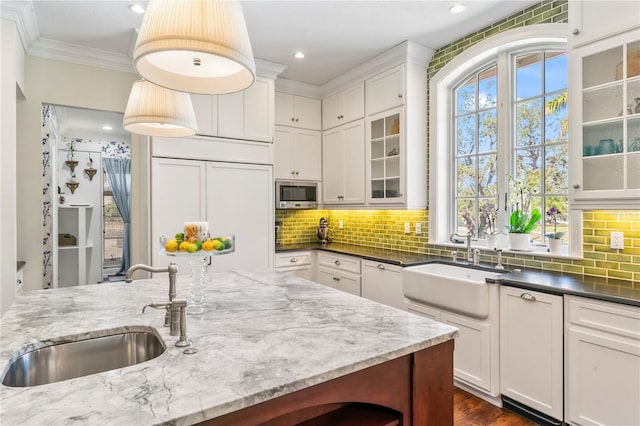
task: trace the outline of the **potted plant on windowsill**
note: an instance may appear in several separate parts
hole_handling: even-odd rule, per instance
[[[555,207],[551,207],[546,213],[547,218],[553,220],[554,232],[546,234],[548,238],[548,245],[549,251],[553,254],[560,254],[562,249],[562,245],[563,243],[562,238],[566,232],[557,232],[557,217],[562,213]]]
[[[540,211],[536,208],[529,213],[527,212],[529,203],[525,203],[525,199],[524,195],[526,191],[525,186],[521,181],[509,177],[513,183],[516,190],[520,197],[520,201],[510,215],[507,227],[508,233],[509,248],[513,250],[524,251],[528,250],[530,245],[530,234],[536,227],[542,217]]]

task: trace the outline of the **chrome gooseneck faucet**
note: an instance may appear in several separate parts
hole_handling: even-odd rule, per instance
[[[473,262],[474,259],[472,254],[471,243],[471,239],[473,235],[473,232],[469,232],[465,235],[464,235],[456,233],[452,233],[450,237],[450,241],[455,243],[455,237],[457,237],[466,238],[467,260],[471,262]]]
[[[169,302],[173,301],[176,295],[176,277],[178,272],[178,268],[176,264],[172,262],[166,268],[156,268],[142,264],[137,264],[130,267],[127,271],[125,277],[125,283],[130,283],[133,281],[132,276],[135,271],[142,270],[153,273],[160,273],[167,272],[169,275]],[[166,305],[166,311],[164,327],[170,326],[172,315],[170,311],[170,306]]]
[[[137,264],[130,267],[127,271],[125,277],[125,282],[130,283],[133,281],[132,276],[134,272],[138,270],[142,270],[153,273],[160,273],[167,272],[169,275],[169,301],[172,301],[176,294],[176,277],[178,272],[178,268],[176,264],[172,262],[167,267],[163,268],[156,268],[143,264]]]

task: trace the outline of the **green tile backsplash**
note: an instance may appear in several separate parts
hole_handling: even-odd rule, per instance
[[[463,251],[464,247],[454,248],[428,244],[428,212],[424,210],[309,210],[287,211],[277,210],[276,220],[282,221],[283,225],[279,235],[279,241],[283,244],[317,242],[316,231],[320,218],[326,218],[329,222],[331,240],[336,242],[418,253],[451,257],[452,250]],[[604,277],[608,278],[617,285],[640,285],[640,210],[626,210],[622,211],[589,211],[583,213],[583,259],[554,258],[545,256],[503,253],[503,262],[508,266]],[[624,250],[609,249],[609,235],[611,231],[620,231],[624,233]],[[481,262],[496,263],[496,257],[492,251],[481,251]],[[415,223],[421,223],[423,234],[415,235]],[[404,235],[404,223],[410,223],[411,233]],[[339,220],[343,220],[343,229],[339,229]]]
[[[284,223],[279,239],[283,244],[317,242],[316,230],[320,218],[325,217],[329,222],[332,240],[337,242],[450,257],[453,248],[428,244],[428,210],[303,210],[299,211],[276,211],[276,219]],[[509,266],[554,271],[584,275],[606,277],[613,284],[625,286],[640,286],[640,210],[625,211],[591,211],[583,213],[582,237],[583,241],[583,259],[555,258],[544,256],[505,253],[502,260]],[[489,36],[513,28],[541,23],[568,22],[568,6],[567,0],[544,0],[499,22],[479,30],[437,50],[434,54],[427,70],[428,80],[449,61],[464,50]],[[609,237],[611,230],[624,232],[624,250],[613,250],[609,248]],[[492,251],[482,251],[481,261],[495,263],[496,259]],[[415,222],[422,224],[422,235],[415,235]],[[404,223],[410,223],[411,235],[404,235]],[[337,228],[341,219],[345,227],[341,230]]]

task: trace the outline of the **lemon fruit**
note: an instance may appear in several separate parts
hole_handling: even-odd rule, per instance
[[[177,241],[174,239],[167,241],[167,243],[165,245],[165,250],[168,252],[174,252],[178,250],[179,249],[179,245]]]
[[[224,248],[224,244],[220,241],[216,239],[214,240],[210,240],[211,243],[214,250],[221,250]]]
[[[190,244],[189,242],[185,241],[184,241],[179,244],[179,250],[182,252],[186,252],[188,251],[187,248]]]
[[[209,240],[204,242],[203,241],[201,248],[202,246],[202,250],[206,251],[210,251],[214,250],[213,243],[213,242]]]
[[[186,247],[186,251],[190,253],[195,253],[197,250],[198,252],[198,247],[196,244],[192,243],[188,243]]]

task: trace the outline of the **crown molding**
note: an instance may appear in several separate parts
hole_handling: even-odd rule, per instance
[[[326,83],[322,87],[323,97],[339,90],[358,81],[365,80],[380,72],[385,69],[407,62],[416,63],[426,68],[434,50],[422,46],[410,41],[404,41],[342,75]]]
[[[317,99],[321,99],[323,96],[323,94],[321,86],[316,85],[288,79],[284,78],[278,78],[275,82],[275,91],[293,94]]]
[[[114,53],[98,49],[94,49],[60,42],[49,39],[40,38],[27,50],[27,54],[33,56],[90,66],[124,72],[135,73],[132,64],[131,58],[126,55]]]
[[[0,2],[0,10],[2,19],[6,19],[15,22],[18,34],[23,47],[26,52],[29,48],[40,36],[37,21],[31,0],[27,1],[4,1]]]
[[[275,80],[278,76],[281,73],[288,67],[284,65],[255,58],[256,69],[256,73],[260,76],[265,78],[269,78]]]

